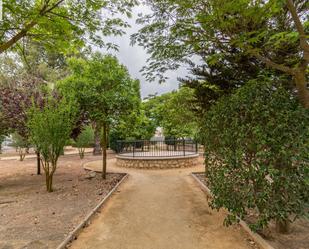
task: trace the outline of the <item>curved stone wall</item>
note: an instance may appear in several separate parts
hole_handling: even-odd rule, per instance
[[[149,169],[158,169],[177,168],[181,168],[197,166],[198,164],[198,154],[194,154],[196,155],[190,155],[182,157],[163,157],[165,158],[153,157],[148,158],[146,157],[134,157],[136,158],[131,157],[127,157],[119,155],[116,156],[116,165],[120,167],[132,168]]]

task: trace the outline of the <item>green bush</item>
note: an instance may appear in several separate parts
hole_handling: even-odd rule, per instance
[[[276,220],[279,229],[283,232],[286,228],[290,217],[298,217],[304,214],[305,206],[309,199],[308,162],[309,148],[308,144],[309,128],[309,112],[300,105],[292,94],[280,86],[274,85],[269,82],[258,82],[254,81],[247,84],[230,97],[221,99],[207,114],[202,129],[206,160],[206,174],[211,189],[214,195],[211,206],[217,209],[224,207],[230,212],[225,221],[226,226],[246,216],[249,209],[255,211],[259,217],[250,227],[255,230],[260,229],[268,224],[272,220]]]
[[[91,126],[86,126],[79,135],[76,140],[76,142],[75,144],[78,149],[80,158],[83,159],[84,157],[85,148],[90,147],[93,145],[94,137],[94,131]]]
[[[30,145],[27,139],[22,136],[16,132],[12,134],[12,145],[16,150],[19,153],[20,161],[23,161],[26,155],[26,154],[29,150]]]
[[[63,149],[68,140],[76,120],[76,103],[73,103],[64,99],[60,100],[50,97],[49,99],[45,100],[44,107],[34,106],[29,110],[28,117],[28,127],[30,131],[31,139],[37,150],[40,153],[42,165],[46,176],[46,187],[48,192],[53,192],[53,176],[57,168],[57,163],[59,158],[63,151]]]

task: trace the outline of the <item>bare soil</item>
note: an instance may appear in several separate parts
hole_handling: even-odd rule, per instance
[[[86,216],[109,192],[122,178],[125,175],[118,173],[109,173],[106,180],[102,180],[98,173],[93,179],[86,179],[86,176],[90,174],[83,169],[82,164],[86,162],[101,158],[97,156],[86,155],[84,159],[80,160],[78,155],[67,155],[60,158],[57,170],[54,176],[54,193],[46,193],[44,174],[40,176],[36,175],[36,159],[27,159],[22,162],[15,160],[0,161],[0,249],[30,248],[29,249],[55,248],[60,244],[67,234],[75,228]],[[108,157],[114,157],[110,153]]]
[[[145,169],[121,168],[130,175],[125,183],[121,185],[119,189],[102,210],[93,220],[92,224],[83,230],[71,245],[71,249],[191,249],[257,249],[258,247],[250,238],[246,232],[238,225],[227,227],[223,226],[224,213],[212,210],[207,204],[207,197],[191,176],[191,171],[203,170],[203,159],[199,165],[193,168],[165,169],[159,170]],[[94,170],[100,170],[102,161],[88,163],[84,166]],[[109,171],[116,172],[120,170],[112,162],[109,167]]]
[[[260,235],[276,249],[309,249],[309,220],[303,219],[299,219],[291,224],[290,231],[288,234],[281,234],[276,231],[274,222],[271,222],[268,228],[264,229],[263,232],[259,232]],[[205,177],[204,173],[197,173],[196,176],[207,186],[207,181]],[[247,223],[250,223],[250,216],[246,220]]]

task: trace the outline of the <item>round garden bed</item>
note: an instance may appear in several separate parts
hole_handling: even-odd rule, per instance
[[[155,141],[140,140],[136,141],[118,141],[118,153],[116,157],[117,161],[116,162],[117,166],[130,168],[153,169],[180,168],[197,166],[198,162],[198,158],[197,145],[194,141],[190,140],[173,140]]]

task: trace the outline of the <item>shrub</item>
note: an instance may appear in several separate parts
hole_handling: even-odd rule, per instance
[[[19,153],[20,161],[23,161],[26,155],[26,154],[29,150],[30,145],[27,139],[22,136],[16,132],[12,134],[12,145],[16,150]]]
[[[59,101],[51,97],[46,100],[45,106],[42,108],[35,106],[31,108],[28,114],[28,126],[30,131],[31,139],[35,145],[37,150],[41,155],[41,161],[46,177],[46,187],[48,192],[53,192],[52,182],[53,184],[53,176],[56,170],[59,157],[61,154],[65,145],[68,140],[74,124],[76,112],[75,108],[76,104],[69,102],[65,99]]]
[[[206,165],[206,174],[211,189],[214,195],[211,206],[217,209],[225,207],[230,213],[225,220],[225,224],[230,224],[247,215],[248,209],[255,210],[258,216],[257,220],[250,227],[255,230],[260,229],[268,224],[273,218],[277,223],[277,227],[282,232],[286,231],[289,219],[292,215],[296,218],[304,214],[305,206],[309,199],[308,162],[309,148],[308,144],[309,126],[309,112],[298,103],[293,95],[282,87],[268,82],[260,82],[252,81],[240,89],[230,97],[221,99],[207,114],[203,127],[203,139],[205,147]]]
[[[78,149],[80,158],[83,159],[84,157],[85,148],[87,147],[91,147],[92,144],[94,140],[94,132],[91,126],[86,126],[79,135],[76,140],[76,145]]]

